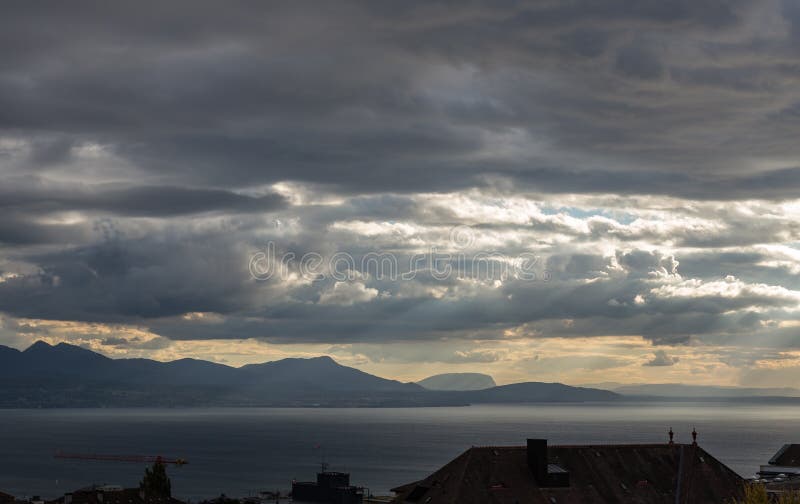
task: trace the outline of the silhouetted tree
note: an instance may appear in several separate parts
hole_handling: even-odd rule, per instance
[[[157,460],[151,468],[146,468],[144,477],[140,484],[140,489],[144,491],[145,497],[171,497],[171,483],[166,473],[166,469],[163,463]]]

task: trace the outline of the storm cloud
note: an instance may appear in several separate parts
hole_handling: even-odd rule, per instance
[[[653,366],[687,374],[736,368],[740,378],[776,379],[780,371],[760,372],[758,366],[800,349],[800,219],[800,52],[800,12],[793,1],[574,1],[570,2],[293,2],[289,4],[230,2],[51,3],[7,2],[0,17],[0,256],[0,344],[30,340],[45,323],[69,324],[47,334],[119,350],[154,351],[191,342],[251,340],[273,345],[322,345],[368,362],[424,360],[419,345],[435,346],[438,363],[514,363],[520,373],[568,369],[570,358],[552,349],[539,361],[536,347],[515,361],[513,347],[584,338],[641,338],[635,353],[573,355],[574,369],[595,370],[631,365],[644,374]],[[300,263],[306,254],[352,258],[354,266],[371,254],[390,254],[402,269],[441,254],[452,254],[446,279],[426,261],[412,277],[390,278],[357,266],[344,281],[328,267],[305,276]],[[290,257],[281,276],[253,279],[250,261],[269,244]],[[530,261],[535,276],[473,274],[491,256],[504,266]],[[141,331],[131,335],[68,329],[85,324]],[[699,348],[712,348],[727,359],[702,364]]]

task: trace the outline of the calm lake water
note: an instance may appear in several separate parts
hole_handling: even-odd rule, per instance
[[[352,472],[353,483],[369,487],[375,493],[387,493],[391,487],[419,479],[449,461],[471,445],[522,445],[527,437],[547,437],[551,443],[607,443],[666,442],[669,426],[675,430],[677,442],[690,442],[690,431],[696,426],[702,447],[744,476],[750,476],[785,442],[800,442],[800,407],[756,404],[628,404],[589,404],[482,406],[459,408],[369,409],[171,409],[0,410],[0,490],[19,496],[38,494],[49,498],[92,483],[102,483],[137,486],[144,468],[139,464],[54,459],[55,451],[86,453],[162,455],[189,459],[189,465],[169,469],[176,496],[194,500],[220,495],[243,496],[265,489],[289,489],[291,479],[312,480],[324,456],[331,469]]]

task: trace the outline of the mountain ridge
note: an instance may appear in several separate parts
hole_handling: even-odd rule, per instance
[[[5,385],[0,391],[0,407],[221,406],[461,406],[477,403],[617,400],[620,395],[607,391],[572,387],[567,385],[529,382],[473,391],[432,391],[414,383],[406,383],[377,376],[337,363],[332,357],[292,358],[236,367],[195,359],[182,359],[166,362],[144,359],[113,359],[87,349],[63,343],[54,346],[38,341],[22,352],[0,346],[0,379]]]

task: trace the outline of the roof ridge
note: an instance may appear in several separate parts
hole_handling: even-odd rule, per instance
[[[548,446],[559,448],[592,448],[625,447],[659,447],[682,446],[690,446],[690,443],[672,443],[665,442],[661,443],[609,443],[587,444],[573,444],[551,445]]]
[[[628,447],[653,447],[686,446],[691,446],[691,443],[672,443],[672,444],[664,442],[665,443],[631,443],[627,444],[621,443],[609,443],[587,444],[566,444],[548,445],[548,448],[591,448]],[[478,446],[473,446],[469,449],[527,449],[526,445],[480,445]]]
[[[794,444],[791,443],[786,443],[774,454],[768,462],[768,464],[776,465],[777,464],[777,460]]]
[[[466,458],[463,465],[463,469],[460,477],[458,481],[464,481],[464,477],[469,467],[469,463],[473,453],[475,447],[471,447],[465,452]],[[456,485],[456,494],[454,502],[463,502],[459,499],[461,491],[465,485]]]

